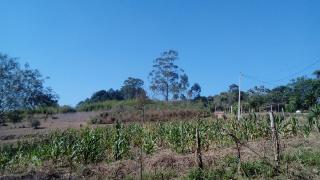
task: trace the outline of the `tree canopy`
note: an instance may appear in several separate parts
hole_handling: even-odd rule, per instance
[[[194,83],[191,87],[189,91],[188,90],[188,94],[189,98],[191,98],[195,99],[199,97],[200,97],[201,90],[201,86],[197,83]]]
[[[51,88],[44,86],[45,78],[43,78],[39,71],[35,69],[31,69],[29,65],[27,64],[22,67],[20,65],[16,58],[9,57],[8,55],[0,53],[0,119],[4,113],[19,110],[30,109],[41,106],[48,106],[57,105],[57,95],[53,92]]]
[[[178,59],[178,52],[172,50],[162,52],[161,56],[155,59],[152,71],[149,73],[149,77],[151,80],[151,84],[150,89],[156,94],[161,94],[167,102],[172,96],[172,99],[177,99],[180,97],[186,96],[184,94],[187,89],[189,85],[188,78],[187,74],[185,74],[184,70],[180,68],[176,63]]]
[[[292,112],[298,110],[307,110],[311,107],[318,103],[320,98],[320,80],[316,75],[316,78],[299,77],[293,80],[286,85],[277,86],[271,90],[263,86],[256,86],[248,90],[247,92],[241,91],[241,95],[242,105],[243,109],[248,111],[249,109],[253,110],[258,111],[272,105],[279,105],[287,110]],[[213,101],[213,106],[220,109],[225,110],[233,106],[237,106],[237,96],[238,86],[233,84],[229,88],[228,92],[223,92],[218,95],[212,97]]]
[[[146,96],[146,93],[144,89],[143,90],[144,81],[138,78],[129,77],[128,79],[124,81],[123,85],[120,90],[125,100],[126,99],[134,99],[140,96]]]

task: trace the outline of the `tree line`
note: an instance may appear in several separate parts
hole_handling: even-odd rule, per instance
[[[264,86],[256,86],[252,88],[247,91],[241,91],[241,105],[243,110],[249,112],[256,112],[266,110],[270,110],[272,105],[275,111],[282,110],[282,108],[286,111],[293,112],[297,110],[309,110],[313,106],[320,103],[320,71],[318,70],[313,73],[316,78],[310,78],[305,76],[296,78],[292,80],[287,84],[278,86],[274,88],[270,89]],[[237,84],[233,84],[229,86],[229,90],[225,92],[222,92],[218,95],[208,97],[208,100],[212,102],[215,109],[222,110],[231,110],[231,106],[234,106],[233,110],[237,110],[238,94],[239,88]]]
[[[174,100],[180,100],[195,99],[200,97],[201,90],[201,86],[197,83],[193,84],[189,90],[190,85],[188,76],[183,69],[179,67],[176,63],[178,59],[178,52],[173,50],[163,52],[158,59],[157,57],[154,61],[151,72],[149,73],[148,78],[150,81],[150,89],[155,95],[162,96],[165,101]],[[118,90],[111,89],[107,90],[100,90],[96,92],[89,98],[85,100],[78,103],[78,107],[86,103],[91,103],[100,102],[108,100],[120,100],[135,99],[141,97],[148,98],[146,90],[143,89],[144,83],[142,79],[131,77],[124,81],[122,87]]]
[[[45,79],[37,69],[33,69],[27,64],[21,66],[16,58],[0,53],[0,123],[9,116],[15,116],[18,111],[26,110],[30,110],[41,107],[54,107],[58,106],[58,96],[51,88],[44,85]],[[166,101],[172,100],[179,101],[193,100],[200,101],[212,108],[210,109],[227,111],[236,110],[238,98],[239,87],[235,84],[230,85],[228,91],[212,96],[201,96],[201,87],[198,83],[194,83],[190,88],[189,78],[187,74],[182,68],[177,65],[179,58],[178,52],[173,50],[169,50],[162,53],[153,61],[153,65],[148,77],[150,84],[149,88],[152,93],[158,97],[162,97]],[[264,86],[256,86],[246,91],[241,91],[241,106],[244,111],[261,111],[268,106],[276,104],[287,111],[306,110],[320,102],[320,69],[314,72],[315,78],[303,77],[299,77],[289,82],[288,84],[269,89]],[[122,87],[119,89],[100,90],[94,93],[91,97],[81,101],[78,105],[89,103],[103,102],[109,100],[123,100],[141,98],[148,98],[147,91],[143,88],[145,83],[141,78],[129,77],[123,83]]]

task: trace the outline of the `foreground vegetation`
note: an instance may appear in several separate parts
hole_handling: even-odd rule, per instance
[[[27,169],[41,167],[50,162],[57,167],[65,166],[71,175],[76,172],[79,167],[104,162],[110,163],[125,160],[134,160],[140,162],[143,156],[151,156],[161,149],[169,149],[174,152],[180,154],[190,154],[198,151],[199,145],[197,145],[197,132],[201,141],[200,145],[201,151],[206,152],[216,148],[234,147],[234,145],[241,146],[248,142],[264,140],[271,140],[270,116],[251,114],[238,121],[234,117],[230,117],[226,120],[222,120],[210,118],[204,118],[200,115],[196,119],[189,121],[159,122],[151,123],[137,123],[123,124],[118,121],[116,124],[93,129],[88,127],[77,130],[71,129],[64,131],[57,131],[43,137],[29,141],[21,142],[1,147],[0,156],[0,169],[2,174],[7,174],[23,172]],[[320,169],[320,152],[313,150],[303,151],[292,154],[281,155],[281,167],[276,171],[272,158],[266,159],[262,158],[242,163],[236,154],[225,157],[217,167],[196,168],[188,173],[190,178],[200,177],[211,178],[235,178],[239,176],[250,177],[256,176],[261,177],[287,176],[290,177],[295,175],[281,169],[283,164],[290,163],[297,163],[307,167],[311,166]],[[303,136],[307,138],[316,128],[319,121],[319,117],[314,115],[307,121],[305,117],[289,117],[285,118],[281,115],[276,115],[275,121],[278,128],[278,132],[281,139]],[[306,177],[319,177],[319,171],[314,174],[307,174]],[[236,170],[240,161],[242,171],[240,173]],[[157,175],[156,174],[145,174],[145,176]],[[169,173],[171,177],[176,173]]]

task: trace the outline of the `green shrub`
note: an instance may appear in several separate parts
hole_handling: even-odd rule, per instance
[[[41,124],[39,120],[37,119],[32,118],[30,122],[32,128],[37,129],[38,129]]]
[[[155,140],[151,133],[147,133],[144,135],[143,142],[143,150],[144,150],[146,154],[152,154],[155,150]]]
[[[14,111],[6,113],[6,118],[8,122],[17,123],[17,122],[21,122],[24,117],[24,112],[22,111]]]
[[[309,166],[314,166],[319,168],[320,170],[320,152],[319,150],[315,150],[307,149],[309,150],[302,149],[301,151],[301,149],[293,153],[285,154],[284,156],[284,160],[287,162],[298,162],[304,165]]]
[[[59,113],[72,113],[76,112],[76,109],[70,106],[66,105],[63,106],[59,108]]]
[[[255,161],[253,162],[245,162],[241,164],[241,168],[242,168],[246,176],[251,177],[257,177],[261,176],[268,177],[272,177],[274,174],[273,168],[269,165],[261,161]]]

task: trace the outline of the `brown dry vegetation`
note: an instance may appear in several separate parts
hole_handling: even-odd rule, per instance
[[[195,118],[200,114],[204,115],[203,114],[204,112],[199,110],[187,109],[183,109],[179,110],[146,110],[144,113],[142,110],[140,111],[124,112],[118,113],[120,112],[114,112],[110,111],[102,113],[99,115],[91,119],[91,123],[96,124],[112,124],[116,122],[116,121],[125,122],[142,122],[140,121],[151,122],[167,121],[178,120],[190,120]],[[211,115],[209,113],[205,113],[205,117],[207,117]]]

